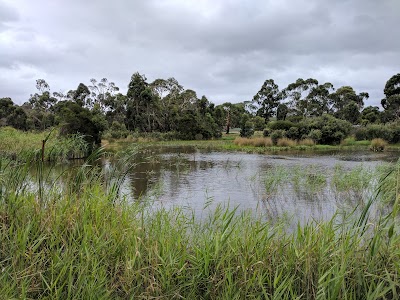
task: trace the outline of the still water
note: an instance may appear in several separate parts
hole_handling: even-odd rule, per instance
[[[240,210],[250,209],[256,214],[260,214],[271,220],[284,217],[302,222],[312,219],[316,220],[330,218],[336,211],[350,211],[373,195],[377,181],[376,170],[383,165],[397,161],[399,153],[393,152],[375,153],[367,151],[363,152],[337,151],[318,153],[308,153],[304,152],[292,153],[285,152],[273,155],[261,154],[249,154],[234,152],[221,152],[200,150],[190,147],[147,148],[134,156],[135,162],[124,183],[122,191],[130,201],[147,201],[155,208],[161,207],[170,208],[176,206],[187,207],[201,217],[206,208],[211,209],[220,204],[236,207]],[[105,163],[112,164],[112,160]]]

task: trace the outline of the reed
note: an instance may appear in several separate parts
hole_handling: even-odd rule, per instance
[[[359,215],[349,215],[344,222],[336,217],[326,222],[312,221],[289,232],[282,224],[274,225],[250,212],[239,212],[238,208],[220,205],[201,221],[182,208],[149,210],[144,202],[128,202],[113,189],[105,188],[106,184],[94,170],[97,153],[65,182],[77,188],[44,190],[42,202],[39,206],[37,193],[23,185],[36,178],[28,178],[27,165],[2,159],[0,167],[0,293],[4,299],[245,299],[398,299],[400,291],[398,269],[400,236],[395,233],[398,227],[395,218],[389,214],[386,218],[375,220],[369,218],[370,209],[376,198],[372,198]],[[380,179],[383,184],[393,171]],[[283,169],[279,178],[285,179],[287,175]]]
[[[33,159],[37,160],[41,159],[41,152],[42,142],[45,141],[44,153],[44,157],[46,161],[64,160],[78,158],[83,158],[87,156],[89,151],[89,146],[85,140],[83,135],[77,134],[64,137],[60,136],[57,130],[51,130],[37,133],[33,132],[23,132],[10,127],[0,128],[0,154],[7,157],[26,161]]]

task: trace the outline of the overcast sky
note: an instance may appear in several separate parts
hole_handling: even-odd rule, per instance
[[[65,91],[76,88],[80,82],[89,84],[90,78],[100,79],[105,77],[114,82],[125,92],[131,76],[135,71],[146,75],[150,83],[153,79],[174,77],[187,89],[194,89],[199,97],[205,95],[214,103],[249,101],[267,78],[273,78],[281,90],[298,78],[315,78],[321,83],[330,82],[337,88],[344,85],[351,85],[358,92],[369,92],[370,100],[365,104],[380,105],[385,83],[392,76],[400,72],[400,0],[113,0],[0,0],[0,97],[11,97],[16,103],[21,104],[29,99],[29,95],[35,92],[35,79],[42,78],[48,82],[52,92]]]

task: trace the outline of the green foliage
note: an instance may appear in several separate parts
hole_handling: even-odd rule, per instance
[[[55,109],[57,117],[57,120],[61,127],[60,134],[64,135],[79,134],[77,133],[84,135],[85,139],[89,145],[97,144],[98,146],[101,142],[101,134],[107,124],[103,116],[99,113],[93,112],[88,109],[81,106],[75,102],[71,101],[61,101],[56,105]]]
[[[254,129],[258,131],[262,131],[265,127],[265,120],[264,118],[259,116],[256,116],[252,118],[251,121],[254,125]]]
[[[249,138],[250,137],[254,134],[254,125],[252,121],[250,120],[250,116],[246,113],[242,115],[240,131],[240,136]]]
[[[393,76],[387,81],[384,89],[385,97],[381,102],[381,104],[385,111],[382,115],[384,122],[388,122],[397,120],[400,116],[400,73]]]
[[[319,143],[324,144],[340,144],[341,140],[348,136],[352,127],[350,123],[346,121],[335,118],[329,115],[323,115],[323,116],[304,121],[301,126],[303,127],[307,126],[311,130],[315,129],[320,130],[321,134],[321,139],[320,137]]]
[[[375,123],[379,121],[380,120],[380,116],[381,114],[378,107],[374,106],[368,106],[362,111],[361,116],[361,121],[362,125],[365,125]]]
[[[261,88],[253,98],[253,102],[257,107],[257,115],[264,118],[267,122],[273,115],[274,117],[276,109],[278,106],[282,96],[279,90],[279,88],[272,78],[264,82]]]
[[[274,145],[277,145],[278,140],[281,138],[285,137],[286,133],[286,131],[285,130],[281,130],[277,129],[279,130],[274,130],[270,135],[271,138]]]
[[[277,119],[278,121],[285,120],[287,115],[289,111],[289,110],[286,104],[282,104],[282,103],[278,105],[277,110]]]
[[[273,121],[268,123],[267,126],[269,129],[274,130],[288,130],[292,127],[296,127],[299,125],[290,121],[283,120],[279,120],[277,121]]]
[[[359,127],[355,132],[355,136],[357,140],[370,140],[378,138],[382,138],[390,143],[396,143],[400,142],[400,125],[397,121],[393,123],[385,124],[386,125],[380,124],[371,124],[364,127]]]
[[[317,129],[313,129],[309,132],[308,137],[308,138],[312,139],[315,143],[319,143],[320,142],[322,138],[322,134],[321,130]]]
[[[113,122],[109,129],[104,132],[102,136],[102,138],[107,139],[120,139],[125,138],[129,135],[129,131],[126,128],[125,124],[122,124],[117,121],[113,121]]]

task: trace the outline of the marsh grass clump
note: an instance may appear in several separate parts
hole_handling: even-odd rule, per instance
[[[287,138],[279,138],[276,143],[277,146],[280,147],[295,147],[297,144],[298,143],[294,140]]]
[[[273,145],[271,138],[267,137],[262,137],[248,138],[238,137],[233,141],[235,145],[242,146],[264,147],[272,147]]]
[[[378,152],[384,151],[388,144],[384,139],[378,138],[376,138],[372,140],[370,144],[370,150]]]
[[[309,138],[304,138],[306,139],[302,139],[298,141],[298,145],[303,146],[315,146],[316,143],[314,142],[315,141]]]

